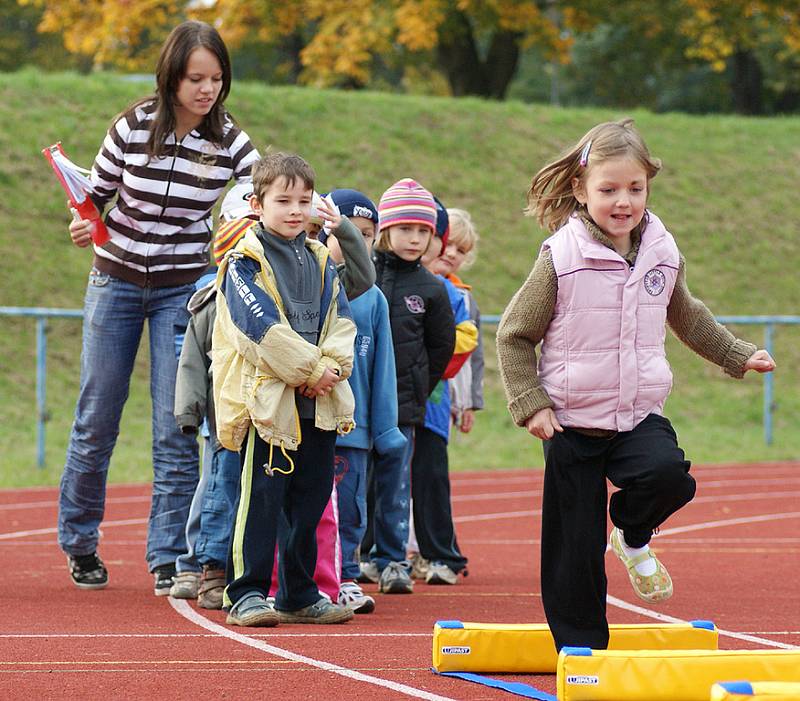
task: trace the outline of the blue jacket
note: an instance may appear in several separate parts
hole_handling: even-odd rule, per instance
[[[448,440],[450,429],[450,410],[451,404],[448,380],[440,380],[427,400],[424,427]],[[453,283],[441,276],[436,275],[444,284],[452,308],[456,327],[466,322],[471,325],[471,318],[463,296]],[[468,355],[475,349],[476,341],[472,336]]]
[[[363,449],[375,448],[381,455],[405,447],[406,439],[397,427],[398,413],[395,362],[388,306],[385,297],[378,287],[374,285],[349,303],[357,328],[353,371],[349,382],[355,398],[355,416],[356,428],[346,435],[340,435],[337,439],[337,446]]]

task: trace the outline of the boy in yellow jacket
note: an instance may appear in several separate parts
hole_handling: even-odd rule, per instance
[[[331,493],[336,436],[353,428],[354,397],[346,380],[352,369],[356,328],[335,267],[325,247],[306,237],[314,186],[314,171],[301,157],[276,152],[263,158],[254,168],[251,206],[259,218],[220,266],[217,279],[218,306],[212,341],[212,367],[218,438],[225,448],[242,451],[242,475],[239,505],[230,546],[224,604],[230,607],[227,623],[245,626],[276,626],[279,622],[337,623],[352,619],[352,611],[322,597],[313,579],[316,560],[315,530]],[[266,600],[272,573],[278,518],[283,509],[290,527],[280,554],[279,589],[274,606]],[[336,228],[342,218],[330,210],[320,213]]]

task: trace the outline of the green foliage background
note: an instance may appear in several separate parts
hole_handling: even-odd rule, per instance
[[[800,118],[747,118],[728,116],[692,116],[606,109],[561,109],[520,103],[316,90],[236,82],[227,105],[260,149],[269,147],[299,152],[315,166],[320,190],[353,186],[377,199],[387,186],[401,177],[414,176],[449,205],[471,211],[482,236],[477,264],[463,275],[472,284],[483,314],[498,314],[527,275],[545,234],[521,214],[530,177],[538,168],[599,121],[633,115],[653,154],[664,159],[664,169],[654,182],[651,205],[674,234],[686,258],[689,287],[719,315],[797,314],[799,256],[797,238],[800,204],[795,192],[800,163]],[[4,257],[0,288],[0,306],[80,308],[91,254],[71,245],[66,229],[69,219],[64,197],[40,150],[60,139],[72,160],[89,167],[112,117],[151,86],[114,75],[41,74],[33,69],[0,76],[0,241]],[[774,446],[765,447],[762,434],[762,382],[758,376],[735,382],[670,338],[667,349],[675,372],[675,387],[666,409],[690,458],[698,462],[755,461],[798,458],[800,451],[798,376],[800,328],[780,327],[776,334],[776,404]],[[34,321],[0,316],[0,485],[54,484],[60,475],[78,386],[81,324],[73,320],[49,321],[47,463],[45,470],[36,469]],[[483,469],[540,466],[541,444],[510,423],[497,373],[492,330],[487,327],[487,410],[478,415],[474,433],[452,439],[452,469]],[[111,481],[142,481],[151,477],[147,342],[143,341],[110,474]],[[735,334],[763,344],[762,327],[733,327]]]

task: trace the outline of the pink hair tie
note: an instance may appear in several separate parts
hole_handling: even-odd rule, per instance
[[[587,167],[588,159],[592,144],[592,140],[589,140],[583,148],[580,155],[579,164],[582,167]]]

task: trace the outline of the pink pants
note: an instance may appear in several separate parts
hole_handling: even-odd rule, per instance
[[[330,499],[326,507],[316,531],[317,549],[317,562],[314,574],[314,579],[321,593],[328,595],[335,604],[337,602],[341,580],[341,552],[338,523],[338,499],[334,482]],[[278,589],[278,551],[276,547],[271,586],[269,592],[270,596],[274,596]]]

